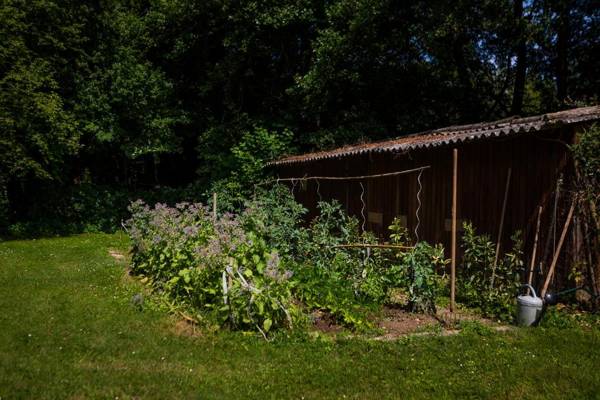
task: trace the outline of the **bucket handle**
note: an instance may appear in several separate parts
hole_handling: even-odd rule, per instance
[[[538,298],[538,296],[537,296],[535,291],[532,285],[530,284],[522,284],[521,287],[526,287],[530,289],[532,293],[534,298]]]

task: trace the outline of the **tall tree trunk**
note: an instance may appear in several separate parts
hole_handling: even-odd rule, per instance
[[[570,40],[569,13],[570,15],[571,5],[569,0],[563,0],[558,2],[557,11],[557,45],[556,74],[557,96],[560,103],[563,103],[567,96],[568,64],[568,48]]]
[[[476,117],[473,110],[473,98],[472,100],[473,91],[469,69],[465,58],[464,49],[465,45],[467,42],[466,38],[461,34],[454,39],[453,50],[453,57],[456,64],[457,72],[462,91],[461,96],[463,111],[468,115],[468,119],[472,119]]]
[[[518,43],[516,51],[517,61],[516,59],[515,78],[511,111],[512,116],[521,114],[522,110],[526,78],[527,62],[527,46],[526,31],[524,27],[523,14],[523,0],[514,0],[514,16],[516,24],[516,34]]]

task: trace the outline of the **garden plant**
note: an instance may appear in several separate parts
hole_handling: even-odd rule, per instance
[[[234,329],[260,331],[266,338],[273,329],[305,326],[310,320],[311,312],[317,310],[326,312],[339,322],[355,329],[364,330],[372,327],[367,313],[388,301],[391,290],[396,288],[407,292],[409,311],[435,313],[436,296],[441,292],[439,273],[444,266],[443,248],[422,242],[410,247],[409,237],[396,220],[391,227],[393,243],[407,245],[407,251],[371,251],[367,248],[346,248],[339,246],[348,243],[375,243],[375,237],[366,232],[360,232],[357,219],[345,214],[337,202],[319,202],[319,215],[307,226],[301,224],[305,209],[295,201],[287,188],[276,186],[256,196],[237,214],[227,212],[216,216],[202,204],[182,203],[170,207],[160,203],[152,207],[140,201],[132,203],[130,209],[132,216],[126,224],[132,243],[132,272],[141,276],[155,289],[180,306],[189,308],[199,319],[214,326]]]

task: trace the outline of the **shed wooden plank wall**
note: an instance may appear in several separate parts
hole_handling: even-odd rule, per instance
[[[535,135],[531,134],[481,140],[473,142],[414,151],[404,154],[378,153],[296,164],[278,167],[279,177],[324,176],[346,176],[385,173],[429,165],[430,169],[423,171],[422,180],[419,238],[432,243],[442,243],[448,251],[450,244],[450,235],[447,222],[451,215],[452,148],[457,147],[459,151],[458,224],[465,220],[472,221],[479,232],[489,234],[492,240],[496,241],[508,168],[513,168],[509,193],[502,248],[510,247],[510,236],[517,230],[523,230],[527,249],[533,236],[536,208],[544,196],[550,199],[560,172],[567,172],[567,149],[564,143],[571,143],[574,130],[570,128]],[[388,234],[387,229],[396,215],[406,215],[407,227],[413,235],[416,224],[417,194],[417,174],[364,180],[366,228],[374,232],[384,241]],[[297,183],[295,190],[296,198],[310,210],[308,218],[313,218],[319,197],[324,200],[336,199],[342,203],[348,212],[361,220],[360,182],[354,181],[311,181],[302,187]],[[382,214],[382,223],[368,222],[368,212]],[[541,231],[548,229],[550,213],[545,211]]]

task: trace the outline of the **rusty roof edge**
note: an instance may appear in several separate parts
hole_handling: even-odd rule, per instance
[[[359,154],[366,154],[374,152],[398,152],[416,149],[424,149],[456,143],[462,143],[486,138],[542,131],[556,128],[562,125],[568,125],[593,120],[600,120],[600,106],[591,106],[561,111],[553,113],[521,118],[513,117],[487,123],[482,123],[454,126],[436,129],[399,137],[378,142],[349,145],[330,150],[290,156],[266,164],[272,166],[295,164],[310,162],[327,159],[347,157]],[[419,141],[407,142],[420,137],[424,140]],[[408,141],[402,144],[401,141]]]

